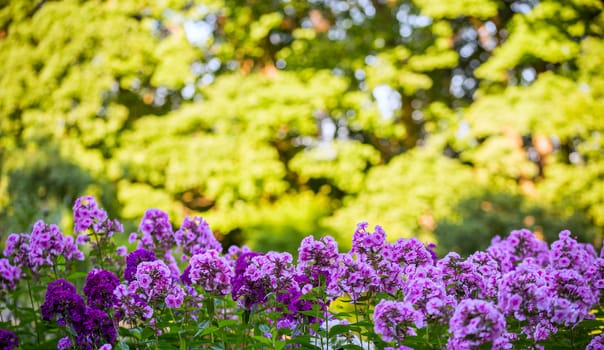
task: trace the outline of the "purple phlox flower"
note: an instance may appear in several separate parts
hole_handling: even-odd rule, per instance
[[[74,242],[74,238],[71,236],[64,236],[63,239],[63,246],[64,244],[63,255],[66,260],[77,260],[81,261],[85,258],[83,252],[79,250],[76,242]]]
[[[446,293],[445,285],[442,282],[436,267],[429,266],[418,269],[416,273],[409,275],[403,284],[402,289],[404,296],[404,301],[411,303],[419,311],[423,314],[426,319],[435,321],[443,325],[447,323],[451,316],[457,304],[454,297]]]
[[[258,303],[264,302],[269,294],[273,293],[278,301],[295,309],[294,305],[300,292],[296,279],[295,269],[292,263],[293,257],[288,253],[280,253],[271,251],[263,255],[254,255],[244,261],[237,260],[235,277],[233,279],[233,298],[238,300],[239,304],[244,307],[250,307]],[[247,264],[245,270],[239,278],[237,271],[243,264]],[[281,325],[284,325],[285,318],[290,318],[291,322],[293,319],[286,315],[282,317]],[[280,308],[275,311],[288,312]],[[245,257],[244,253],[240,258]],[[290,296],[287,294],[294,294]]]
[[[191,286],[192,284],[191,278],[190,277],[191,265],[189,264],[184,270],[180,277],[180,282],[187,286]]]
[[[604,287],[604,258],[598,257],[594,262],[591,267],[590,266],[584,275],[586,280],[592,289],[595,294],[599,294]]]
[[[149,320],[153,314],[153,309],[137,292],[139,285],[135,281],[128,285],[121,284],[113,291],[117,299],[116,308],[116,318],[120,320],[134,322],[141,320]]]
[[[75,244],[79,246],[79,245],[83,245],[88,243],[90,240],[90,236],[89,238],[88,234],[80,234],[78,235],[77,235]]]
[[[99,346],[99,350],[112,350],[113,348],[111,344],[103,344],[100,348]]]
[[[464,266],[463,270],[471,270],[469,281],[474,281],[474,276],[479,276],[476,280],[476,289],[472,291],[478,297],[482,299],[495,301],[497,297],[497,283],[501,276],[501,273],[499,265],[493,257],[487,253],[483,252],[476,252],[468,257],[462,266]],[[463,274],[461,280],[465,282]],[[469,282],[470,285],[473,282]]]
[[[550,270],[547,276],[548,286],[552,292],[549,302],[548,310],[551,322],[569,327],[573,327],[587,318],[590,319],[595,316],[589,313],[599,300],[599,293],[596,294],[589,286],[587,280],[578,272],[574,270]]]
[[[303,292],[297,282],[298,277],[293,280],[289,285],[286,290],[277,292],[277,302],[285,306],[285,308],[279,307],[277,311],[281,311],[281,316],[278,321],[280,328],[289,328],[293,329],[302,324],[308,324],[320,322],[320,319],[315,317],[306,315],[300,312],[313,310],[313,304],[318,304],[323,313],[327,310],[327,306],[319,300],[315,300],[313,301],[302,298]]]
[[[8,292],[8,290],[14,290],[21,276],[21,271],[19,267],[11,265],[8,259],[2,258],[0,261],[0,295],[5,292]]]
[[[193,255],[190,260],[189,265],[190,269],[188,273],[188,276],[192,284],[199,285],[208,293],[216,295],[225,295],[231,292],[231,280],[234,276],[234,272],[226,258],[220,256],[218,251],[214,250],[208,250],[202,253]]]
[[[57,316],[57,323],[62,326],[70,325],[82,322],[86,307],[83,298],[77,293],[74,285],[64,279],[59,279],[48,284],[44,303],[40,307],[43,320],[50,320]]]
[[[566,230],[559,233],[559,239],[551,244],[551,249],[549,257],[552,267],[559,269],[573,269],[581,273],[585,273],[590,267],[592,267],[597,258],[597,255],[594,249],[589,245],[579,243],[570,236],[570,231]]]
[[[128,251],[127,247],[122,245],[123,246],[118,246],[116,249],[116,255],[121,257],[125,257],[128,253]]]
[[[587,345],[586,350],[604,350],[604,332],[593,337],[589,344]]]
[[[500,264],[502,273],[508,272],[512,270],[521,262],[527,258],[533,258],[536,262],[542,266],[546,266],[549,262],[549,250],[546,242],[539,240],[530,230],[524,229],[511,231],[507,238],[503,239],[497,236],[493,239],[490,246],[486,251]]]
[[[113,308],[113,307],[117,300],[114,294],[114,290],[120,283],[119,278],[113,273],[109,271],[98,269],[92,269],[87,276],[83,292],[87,299],[88,306],[97,309],[105,310]]]
[[[172,278],[175,280],[179,280],[181,273],[177,262],[175,258],[172,253],[172,250],[169,250],[164,253],[163,257],[163,261],[167,263],[168,268],[170,269]]]
[[[399,264],[388,259],[383,259],[377,263],[374,269],[380,280],[380,283],[378,289],[379,291],[387,293],[394,294],[401,289],[404,281],[404,277],[406,274],[405,268]]]
[[[232,287],[232,296],[233,300],[237,300],[240,305],[241,306],[247,309],[251,309],[256,304],[264,302],[266,297],[266,292],[264,286],[262,285],[262,281],[253,281],[246,276],[246,271],[248,266],[253,258],[261,255],[260,253],[254,252],[249,252],[245,253],[242,253],[236,261],[234,275],[231,281]]]
[[[439,260],[438,256],[436,252],[437,245],[436,244],[431,242],[426,245],[426,249],[427,249],[431,256],[433,261],[431,262],[434,264]]]
[[[74,204],[73,208],[74,228],[74,233],[82,232],[87,230],[94,224],[105,221],[108,217],[106,211],[98,206],[97,202],[93,196],[85,196],[77,199]]]
[[[463,260],[456,252],[450,252],[443,258],[437,262],[437,266],[441,271],[442,280],[447,289],[448,294],[452,295],[458,300],[469,298],[473,298],[489,290],[483,291],[481,289],[485,283],[482,276],[478,271],[478,267],[473,264],[471,260]]]
[[[244,276],[253,282],[261,282],[268,292],[281,290],[288,285],[293,278],[295,272],[292,263],[293,257],[288,253],[280,253],[272,251],[265,254],[253,257],[250,261],[244,273]]]
[[[161,260],[154,260],[152,261],[144,261],[138,264],[136,272],[134,276],[134,280],[129,283],[128,290],[126,294],[131,295],[135,294],[148,305],[158,305],[164,302],[168,308],[173,308],[180,307],[184,299],[184,292],[178,284],[178,274],[174,275],[168,266]],[[142,318],[150,318],[144,315],[148,310],[143,310]],[[140,307],[141,306],[135,298],[134,302]],[[120,289],[118,293],[124,294],[124,290]],[[132,303],[132,301],[126,301],[126,303]],[[141,308],[146,308],[143,304]]]
[[[3,255],[11,260],[14,265],[21,268],[26,268],[30,269],[31,265],[29,260],[30,250],[30,234],[24,233],[16,234],[18,233],[11,233],[8,237],[5,243],[5,248],[3,252]]]
[[[358,253],[362,258],[366,258],[371,261],[375,261],[381,259],[381,252],[386,243],[386,233],[380,225],[376,225],[374,229],[374,233],[367,232],[368,222],[362,222],[356,225],[357,227],[353,235],[351,253]]]
[[[311,235],[303,239],[298,250],[299,253],[297,266],[299,273],[303,274],[308,277],[308,281],[314,288],[322,284],[324,288],[330,281],[332,276],[337,271],[338,255],[339,257],[337,243],[331,236],[326,236],[316,241]]]
[[[154,252],[144,249],[137,249],[126,256],[126,267],[124,271],[124,279],[130,282],[134,280],[138,264],[142,262],[149,261],[153,261],[157,260]]]
[[[516,269],[502,275],[499,282],[498,299],[498,306],[503,313],[507,316],[512,316],[523,323],[522,333],[527,335],[528,338],[536,341],[546,339],[551,331],[555,331],[555,327],[549,322],[548,314],[554,294],[547,281],[546,271],[533,259],[528,259],[518,265]]]
[[[183,252],[182,258],[185,260],[193,255],[202,253],[209,250],[214,250],[218,252],[222,252],[222,245],[216,239],[208,223],[202,217],[186,217],[183,222],[179,230],[174,234],[177,244],[182,248]]]
[[[139,243],[139,248],[143,248],[151,250],[159,250],[163,252],[167,251],[175,247],[176,241],[172,226],[169,220],[168,214],[158,209],[151,208],[146,210],[138,228],[142,235],[142,237]]]
[[[96,349],[107,343],[111,344],[115,343],[117,333],[113,323],[110,319],[105,311],[93,308],[86,308],[84,318],[81,323],[74,324],[74,329],[76,332],[76,344],[78,349],[91,350]]]
[[[238,257],[245,253],[249,253],[251,251],[249,247],[246,245],[244,245],[240,247],[236,245],[233,245],[228,248],[227,252],[224,256],[232,267],[234,270]]]
[[[165,303],[168,308],[178,308],[182,305],[184,301],[185,294],[184,290],[178,285],[176,284],[172,286],[172,287],[168,292],[168,293],[165,298]]]
[[[136,282],[139,287],[138,291],[139,293],[147,296],[147,301],[163,301],[174,284],[173,281],[171,272],[168,266],[161,260],[155,260],[153,261],[145,261],[138,264],[135,279],[132,283]]]
[[[505,335],[506,326],[505,317],[497,308],[493,303],[487,301],[475,299],[465,299],[459,303],[449,323],[449,330],[452,335],[447,345],[447,349],[474,349],[487,344],[492,344]],[[506,342],[500,342],[501,345]]]
[[[406,239],[402,238],[391,244],[387,244],[383,254],[389,259],[399,264],[407,270],[419,267],[433,264],[434,260],[432,255],[425,245],[415,238]]]
[[[333,297],[337,297],[347,293],[352,300],[357,300],[366,292],[379,290],[380,286],[380,279],[375,270],[368,262],[354,258],[349,252],[345,254],[340,254],[338,269],[327,290],[328,294]]]
[[[58,256],[63,255],[68,260],[76,259],[83,260],[83,253],[79,252],[73,242],[73,238],[70,240],[65,238],[57,226],[53,224],[47,224],[40,220],[34,224],[33,230],[30,236],[29,249],[29,261],[33,270],[36,271],[43,266],[53,266]],[[65,243],[68,243],[67,247]]]
[[[108,237],[112,237],[116,233],[120,233],[124,231],[123,225],[116,219],[111,220],[111,219],[104,220],[106,221],[98,222],[93,224],[93,230],[97,233],[101,233]]]
[[[19,345],[18,341],[18,337],[12,332],[8,330],[2,329],[0,329],[0,349],[3,350],[12,350],[18,348]]]
[[[69,337],[67,336],[60,339],[59,340],[57,344],[57,349],[60,350],[67,350],[72,349],[74,345],[72,343]]]
[[[426,324],[422,313],[414,309],[413,305],[408,302],[401,302],[383,299],[375,307],[373,316],[374,324],[374,329],[376,333],[381,335],[382,339],[387,342],[395,341],[397,345],[401,345],[405,337],[417,335],[415,329],[423,328]]]

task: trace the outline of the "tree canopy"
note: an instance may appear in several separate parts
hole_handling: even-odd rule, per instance
[[[390,237],[417,237],[463,253],[486,247],[493,236],[524,226],[551,240],[566,227],[583,240],[601,246],[604,229],[604,5],[598,0],[460,0],[404,1],[384,0],[242,1],[236,0],[0,1],[0,234],[27,230],[34,219],[43,216],[63,224],[69,223],[68,208],[79,195],[95,194],[111,214],[131,220],[125,226],[132,231],[146,208],[155,207],[168,212],[177,227],[187,215],[203,215],[225,244],[246,243],[257,249],[294,249],[304,235],[332,234],[345,245],[360,220],[382,225]]]

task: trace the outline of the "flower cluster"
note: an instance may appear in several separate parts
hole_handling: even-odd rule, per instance
[[[405,301],[411,304],[424,315],[427,320],[433,321],[437,324],[446,324],[456,306],[457,302],[453,296],[447,293],[446,286],[440,277],[440,271],[433,266],[425,266],[411,273],[403,284],[402,293],[403,291]]]
[[[415,328],[422,328],[426,325],[424,315],[420,312],[414,309],[413,305],[409,302],[401,302],[390,300],[381,300],[375,307],[373,319],[374,319],[374,326],[376,334],[380,334],[383,340],[389,342],[394,341],[400,346],[405,337],[416,335]]]
[[[182,248],[183,252],[182,259],[185,260],[194,255],[202,253],[209,250],[216,250],[219,254],[222,250],[222,246],[216,239],[208,223],[202,217],[186,217],[183,222],[179,230],[175,232],[174,236],[177,244]]]
[[[124,271],[124,277],[126,281],[130,282],[134,280],[138,265],[142,262],[149,261],[153,261],[157,260],[154,252],[144,249],[137,249],[126,256],[126,267]]]
[[[177,242],[169,219],[168,214],[158,209],[147,209],[140,223],[138,228],[142,235],[138,247],[150,250],[157,250],[165,253],[173,248]]]
[[[74,233],[86,232],[88,229],[92,229],[95,234],[101,235],[103,239],[106,239],[112,237],[114,233],[123,232],[123,225],[116,219],[110,220],[107,213],[102,207],[101,209],[93,196],[85,196],[77,199],[73,207]]]
[[[506,324],[504,316],[496,307],[493,303],[487,301],[474,299],[464,299],[459,304],[450,320],[449,326],[452,336],[447,344],[447,349],[475,349],[488,343],[493,349],[501,349],[508,348],[507,339],[504,335],[506,328]]]
[[[226,258],[219,256],[219,252],[215,250],[209,250],[203,253],[193,255],[190,260],[188,275],[192,283],[196,285],[200,285],[205,292],[221,296],[230,293],[232,288],[231,281],[234,275],[232,268]]]
[[[353,300],[357,300],[362,297],[365,293],[379,290],[380,283],[380,279],[374,268],[366,261],[362,259],[355,259],[352,254],[348,253],[339,255],[338,268],[334,277],[328,287],[328,293],[335,298],[342,295],[347,295]]]
[[[302,240],[298,252],[298,272],[307,277],[312,286],[317,287],[321,285],[325,286],[331,283],[332,278],[337,270],[338,255],[338,246],[336,241],[332,237],[326,236],[316,241],[311,235]]]
[[[0,329],[0,350],[12,350],[18,348],[19,344],[18,337],[12,332],[8,330],[4,329]]]
[[[1,295],[4,291],[13,290],[15,289],[16,285],[20,279],[21,271],[19,267],[13,266],[10,263],[5,257],[0,260],[0,293]]]
[[[74,285],[64,279],[59,279],[50,283],[47,288],[45,300],[41,307],[42,319],[49,321],[56,318],[58,325],[64,327],[69,328],[71,333],[75,335],[75,345],[68,339],[60,341],[58,348],[71,348],[74,346],[80,349],[90,350],[98,348],[106,344],[114,344],[117,337],[117,333],[114,325],[105,311],[97,309],[92,305],[86,305],[83,298],[77,293]]]
[[[65,236],[55,224],[47,224],[40,220],[35,223],[31,234],[12,234],[8,237],[6,246],[4,250],[4,254],[7,258],[12,259],[14,265],[22,269],[30,269],[37,273],[43,266],[55,266],[59,256],[64,257],[66,261],[75,260],[83,260],[84,256],[83,252],[79,250],[72,236]]]
[[[77,233],[86,231],[94,225],[95,226],[94,231],[100,231],[98,226],[108,219],[107,211],[99,207],[93,196],[85,196],[77,199],[74,204],[73,209],[74,229],[74,233]]]
[[[113,273],[109,271],[98,269],[93,269],[88,275],[83,290],[84,295],[86,296],[88,305],[96,309],[107,310],[112,308],[116,302],[116,298],[114,294],[114,290],[120,283],[119,278]]]
[[[544,266],[548,264],[549,258],[549,250],[546,242],[537,239],[535,235],[530,231],[526,229],[514,230],[510,232],[509,236],[504,239],[498,236],[493,239],[490,246],[486,251],[500,264],[502,273],[508,272],[514,269],[516,265],[528,258],[534,259],[539,265]]]
[[[174,234],[167,213],[149,208],[139,227],[142,237],[133,252],[123,245],[105,260],[101,248],[114,247],[112,242],[97,246],[100,259],[91,261],[94,267],[87,275],[80,296],[74,284],[81,274],[67,271],[73,266],[62,262],[84,258],[76,245],[87,242],[87,234],[76,238],[63,235],[57,226],[37,221],[31,233],[12,234],[8,237],[0,265],[0,302],[10,307],[4,298],[10,291],[24,287],[18,284],[20,279],[50,280],[40,311],[43,321],[56,321],[55,335],[70,335],[57,341],[59,349],[111,349],[121,336],[119,347],[132,340],[148,346],[166,332],[188,343],[206,338],[202,346],[242,339],[250,348],[256,345],[287,346],[284,342],[316,345],[325,350],[354,343],[365,349],[407,349],[410,345],[421,348],[446,345],[448,349],[495,348],[542,348],[555,337],[573,336],[573,330],[602,324],[600,315],[604,284],[604,258],[590,245],[579,243],[565,230],[551,245],[539,240],[527,229],[513,231],[505,238],[495,237],[488,249],[463,257],[452,251],[439,260],[433,248],[413,238],[388,242],[385,231],[379,226],[369,233],[367,223],[360,223],[353,235],[352,249],[341,253],[332,237],[307,237],[300,243],[297,260],[289,253],[252,251],[246,247],[232,246],[225,254],[206,221],[199,217],[186,218],[178,231]],[[110,239],[109,219],[92,197],[84,197],[74,204],[75,232],[104,230],[105,238]],[[601,350],[604,337],[583,335],[579,346]],[[1,332],[0,344],[13,349],[18,339]],[[24,333],[28,341],[32,333]]]

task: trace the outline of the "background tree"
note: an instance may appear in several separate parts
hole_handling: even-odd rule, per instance
[[[295,249],[301,237],[310,234],[333,234],[346,243],[359,220],[383,225],[390,237],[416,236],[465,253],[485,247],[492,236],[525,226],[550,239],[567,227],[584,240],[601,245],[604,223],[604,117],[604,76],[603,5],[599,0],[543,1],[524,0],[402,1],[378,0],[257,1],[38,1],[0,1],[0,188],[1,234],[27,230],[34,219],[46,214],[53,221],[69,225],[68,209],[77,195],[96,194],[113,215],[129,219],[128,229],[134,229],[145,208],[152,206],[168,211],[177,226],[185,215],[202,214],[226,244],[247,243],[258,249]]]

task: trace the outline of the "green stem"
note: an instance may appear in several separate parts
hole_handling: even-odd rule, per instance
[[[103,256],[101,246],[101,241],[96,232],[93,232],[93,236],[95,237],[97,250],[99,258],[99,262],[101,269],[104,269],[103,260]]]
[[[210,321],[210,326],[211,328],[214,324],[214,312],[215,314],[214,305],[214,301],[212,297],[208,296],[206,300],[206,304]],[[214,332],[210,332],[211,342],[213,345],[214,343]]]
[[[179,329],[178,333],[179,343],[181,347],[183,343],[184,342],[181,335],[182,330]],[[168,308],[169,311],[173,321],[176,326],[177,322],[175,318],[174,314],[171,308]],[[186,345],[185,343],[185,347],[186,349]]]
[[[359,335],[359,339],[361,348],[364,348],[363,341],[362,333],[359,324],[359,320],[358,313],[357,304],[356,300],[353,300],[354,309],[355,313],[356,326],[359,327],[358,333]]]
[[[56,264],[54,264],[53,263],[52,268],[54,274],[55,280],[59,279],[58,273],[56,268]]]
[[[35,329],[37,345],[39,346],[40,344],[40,328],[38,324],[38,316],[35,312],[39,309],[38,308],[35,304],[31,288],[31,286],[29,278],[26,279],[27,283],[28,293],[30,300],[32,310],[34,310],[34,317]]]

